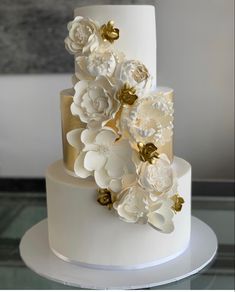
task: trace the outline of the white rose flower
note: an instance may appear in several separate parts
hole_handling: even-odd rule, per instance
[[[151,88],[152,82],[152,78],[144,64],[143,65],[140,61],[134,60],[127,60],[120,64],[119,64],[115,73],[115,78],[119,81],[121,85],[119,86],[124,86],[122,85],[127,84],[131,87],[134,87],[136,91],[136,94],[140,97]]]
[[[77,66],[76,71],[76,75],[79,80],[90,80],[94,79],[99,76],[105,76],[111,78],[113,75],[117,65],[120,61],[124,58],[122,54],[114,52],[110,51],[98,52],[96,51],[91,54],[87,56],[80,56],[76,58],[76,62]]]
[[[137,142],[148,143],[154,143],[158,147],[159,147],[170,141],[173,133],[173,105],[172,101],[168,100],[161,93],[156,93],[144,98],[137,100],[132,107],[124,107],[122,113],[119,123],[119,126],[125,137],[128,137],[132,139]]]
[[[99,34],[98,28],[98,24],[94,21],[90,19],[79,16],[77,16],[74,20],[68,23],[68,28],[69,34],[67,38],[65,40],[65,46],[69,53],[74,54],[80,55],[83,54],[88,54],[94,51],[95,50],[97,50],[102,42],[102,40]]]
[[[83,80],[78,82],[75,86],[75,94],[73,98],[73,102],[71,106],[71,111],[73,115],[78,116],[83,123],[88,123],[89,127],[100,127],[104,123],[114,118],[115,115],[119,109],[120,103],[115,97],[115,88],[106,77],[100,75],[96,80],[92,81]]]
[[[129,144],[128,140],[115,141],[118,137],[114,131],[108,128],[106,128],[99,131],[92,129],[85,129],[81,134],[81,141],[84,146],[77,158],[74,167],[75,174],[79,177],[85,178],[93,174],[97,185],[101,188],[107,188],[114,192],[119,192],[122,188],[126,176],[135,173],[135,167],[131,158],[132,150]],[[75,140],[70,137],[70,141]]]
[[[165,197],[158,200],[153,204],[151,206],[149,209],[149,212],[147,216],[148,218],[148,223],[155,228],[164,233],[171,233],[174,229],[173,218],[174,214],[172,209],[173,203],[173,201],[169,198]]]
[[[149,211],[148,210],[148,193],[139,186],[138,185],[134,185],[124,190],[118,195],[118,199],[117,200],[113,205],[113,207],[121,218],[123,220],[130,223],[147,223],[148,219],[147,215]]]
[[[173,170],[170,162],[168,158],[165,154],[160,154],[158,160],[157,158],[154,164],[150,164],[149,162],[140,162],[140,163],[138,167],[137,172],[139,176],[139,183],[143,188],[147,190],[156,192],[160,194],[160,193],[164,193],[168,191],[172,188],[173,184]]]

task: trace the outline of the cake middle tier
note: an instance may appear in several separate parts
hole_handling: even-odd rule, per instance
[[[85,124],[81,122],[78,116],[73,116],[71,112],[71,105],[73,101],[74,91],[71,87],[71,89],[66,89],[60,92],[60,98],[61,120],[62,131],[63,153],[63,157],[64,165],[66,169],[71,175],[75,175],[74,172],[74,164],[77,157],[79,153],[76,149],[69,144],[66,136],[69,131],[79,128],[84,128]],[[159,154],[164,153],[167,155],[171,162],[173,161],[173,135],[170,141],[159,147],[158,150]],[[173,90],[169,88],[157,87],[155,92],[163,94],[167,100],[173,101]]]
[[[110,20],[114,21],[115,25],[120,30],[120,38],[115,42],[114,47],[119,51],[124,53],[128,59],[141,61],[147,68],[153,79],[153,88],[155,88],[157,83],[156,81],[157,67],[157,47],[156,30],[155,11],[155,7],[150,5],[102,5],[98,6],[86,6],[75,9],[74,16],[82,16],[93,20],[99,22],[100,25],[106,24]]]

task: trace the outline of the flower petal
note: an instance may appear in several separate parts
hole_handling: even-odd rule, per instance
[[[111,146],[115,141],[118,137],[113,130],[106,130],[108,129],[104,130],[100,131],[100,132],[96,137],[96,143],[100,145],[104,145]]]
[[[97,135],[97,131],[90,129],[86,129],[82,132],[81,136],[81,140],[85,145],[89,144],[93,144],[96,136]]]
[[[72,103],[70,108],[72,115],[77,116],[81,115],[80,114],[79,108],[77,107],[75,103]]]
[[[148,216],[148,223],[154,227],[155,228],[165,233],[171,233],[174,229],[174,225],[172,221],[173,220],[168,220],[161,215],[162,214],[154,213],[150,213],[146,216]]]
[[[90,80],[94,79],[92,77],[87,70],[86,65],[86,61],[87,57],[83,56],[78,56],[76,59],[77,68],[76,73],[77,76],[79,80]]]
[[[91,171],[95,170],[99,170],[103,167],[106,162],[107,158],[105,156],[98,152],[94,151],[89,151],[88,153],[87,151],[84,161],[84,166],[87,170]]]
[[[114,192],[116,192],[116,193],[121,191],[122,187],[122,183],[120,179],[119,180],[117,179],[112,179],[109,185],[109,189]]]
[[[74,169],[75,173],[78,177],[85,178],[86,178],[93,174],[92,173],[84,168],[84,162],[85,154],[87,153],[81,152],[78,156],[76,160],[75,159]]]
[[[116,178],[120,178],[124,173],[124,171],[125,161],[124,161],[114,153],[111,152],[107,162],[105,166],[105,168],[107,171],[110,177]]]
[[[84,129],[82,128],[78,128],[80,129],[75,129],[68,132],[66,136],[68,142],[71,146],[75,148],[79,151],[81,151],[84,145],[83,144],[81,140],[81,134]]]
[[[83,80],[79,81],[79,82],[75,84],[74,88],[75,92],[75,94],[73,98],[74,103],[80,102],[79,101],[80,97],[83,91],[87,90],[89,82],[85,80]]]
[[[137,176],[135,172],[134,174],[127,174],[122,177],[122,179],[123,189],[124,189],[134,184],[135,183],[136,183]]]
[[[174,225],[172,221],[173,216],[173,212],[170,207],[170,200],[161,200],[153,205],[149,214],[148,215],[148,223],[150,224],[157,229],[165,233],[169,233],[173,231],[174,229]]]
[[[103,168],[99,170],[94,172],[94,177],[97,185],[102,188],[108,188],[110,183],[110,178],[107,173],[105,169]]]

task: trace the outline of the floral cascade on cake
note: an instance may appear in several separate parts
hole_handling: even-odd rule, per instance
[[[152,79],[145,65],[137,60],[130,60],[126,58],[124,52],[120,52],[115,49],[115,42],[121,37],[121,33],[114,25],[113,21],[101,25],[94,20],[78,16],[68,24],[69,35],[65,40],[66,49],[74,55],[77,69],[74,78],[74,88],[75,92],[71,109],[71,114],[82,121],[83,127],[74,129],[67,133],[67,142],[79,152],[74,164],[74,171],[76,176],[82,178],[93,176],[97,186],[97,200],[101,205],[106,206],[126,222],[135,223],[149,224],[154,228],[165,233],[171,233],[174,229],[173,217],[181,210],[184,200],[177,192],[177,179],[170,160],[165,153],[159,153],[157,149],[171,140],[173,132],[173,102],[165,97],[163,93],[152,89]]]

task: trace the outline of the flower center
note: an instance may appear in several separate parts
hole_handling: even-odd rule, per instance
[[[138,65],[135,69],[132,74],[134,80],[138,83],[140,83],[145,80],[149,77],[149,74],[147,68],[143,65]]]
[[[94,102],[94,108],[95,108],[97,112],[101,113],[105,112],[104,111],[108,106],[106,98],[102,97],[101,98],[97,98]]]

